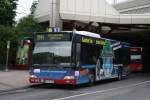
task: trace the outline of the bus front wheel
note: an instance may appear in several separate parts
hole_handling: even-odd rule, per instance
[[[90,74],[89,77],[89,84],[90,86],[94,84],[95,82],[95,78],[93,74]]]

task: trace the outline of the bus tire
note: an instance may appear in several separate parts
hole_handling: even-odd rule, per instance
[[[122,77],[122,73],[119,73],[118,75],[118,79],[119,81],[122,80],[123,76]]]
[[[95,78],[93,74],[90,74],[89,77],[89,81],[88,85],[90,86],[94,85],[95,81]]]
[[[119,81],[122,80],[122,75],[118,75],[118,79]]]
[[[118,75],[118,79],[119,81],[122,80],[123,70],[121,66],[120,65]]]

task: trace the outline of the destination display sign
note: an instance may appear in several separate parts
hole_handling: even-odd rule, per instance
[[[34,38],[36,42],[37,41],[70,41],[71,39],[71,34],[66,33],[65,35],[65,33],[53,34],[54,33],[50,34],[46,34],[42,33],[44,34],[35,34]]]
[[[81,42],[84,43],[94,44],[99,45],[104,45],[105,44],[105,40],[101,39],[95,39],[87,37],[82,37],[82,38]]]

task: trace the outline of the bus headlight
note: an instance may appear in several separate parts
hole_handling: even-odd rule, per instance
[[[37,76],[35,75],[31,75],[30,78],[37,78]]]
[[[40,73],[40,69],[34,69],[33,72],[36,73]]]
[[[69,79],[67,80],[74,79],[76,78],[73,76],[65,76],[64,79]]]

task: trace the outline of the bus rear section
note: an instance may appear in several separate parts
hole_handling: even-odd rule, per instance
[[[130,55],[131,62],[130,63],[130,67],[133,72],[141,72],[143,70],[143,66],[142,53],[142,47],[131,47],[130,49],[130,53],[131,57]]]

